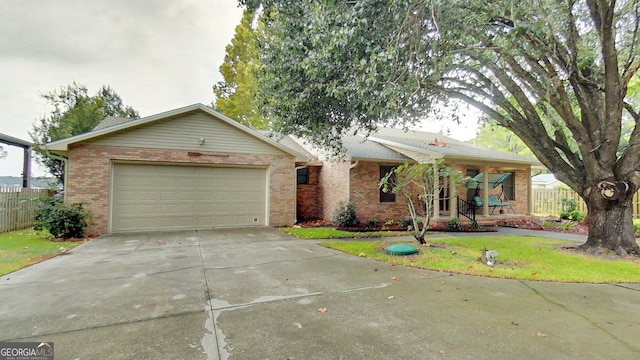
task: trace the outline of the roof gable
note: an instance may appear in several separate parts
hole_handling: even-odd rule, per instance
[[[47,144],[47,148],[54,152],[65,154],[68,150],[70,145],[85,142],[109,146],[137,147],[144,148],[177,149],[268,154],[279,154],[283,152],[296,157],[298,161],[307,161],[305,156],[276,142],[249,128],[201,104],[195,104],[183,108],[177,109],[143,118],[124,121],[118,118],[114,121],[105,119],[107,126],[99,126],[90,132]]]

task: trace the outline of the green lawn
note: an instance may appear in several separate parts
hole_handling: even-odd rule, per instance
[[[621,282],[640,282],[640,258],[621,259],[616,257],[598,257],[587,255],[564,248],[575,243],[538,237],[504,236],[495,237],[489,236],[445,238],[426,237],[432,246],[420,246],[409,233],[389,231],[370,233],[340,231],[332,228],[284,228],[283,231],[304,239],[332,239],[380,237],[380,241],[345,241],[323,242],[324,246],[358,256],[386,262],[391,264],[447,272],[472,275],[527,280],[596,283]],[[398,240],[384,241],[383,236],[406,236],[405,244],[413,245],[420,250],[419,254],[407,256],[393,256],[385,254],[384,249]],[[480,259],[483,248],[499,251],[497,266],[492,267],[482,264]]]
[[[53,242],[31,229],[27,229],[1,234],[0,235],[0,276],[4,275],[50,258],[64,252],[69,251],[83,242]]]
[[[346,242],[326,242],[321,245],[354,255],[387,262],[391,264],[447,272],[472,275],[513,279],[593,283],[630,282],[640,282],[640,259],[632,259],[604,258],[586,255],[563,248],[571,243],[564,241],[535,237],[506,236],[498,237],[430,239],[432,247],[421,246],[409,239],[404,243],[415,246],[420,250],[418,254],[407,256],[388,256],[383,250],[393,242],[364,242],[360,241]],[[482,248],[494,249],[499,252],[497,265],[493,268],[481,263],[480,258]]]

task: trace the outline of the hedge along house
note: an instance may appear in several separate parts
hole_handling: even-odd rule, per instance
[[[359,220],[364,223],[374,218],[381,223],[391,220],[397,221],[408,216],[407,203],[401,196],[382,192],[378,185],[381,178],[396,166],[406,163],[431,163],[441,158],[446,165],[461,171],[464,176],[476,177],[479,181],[473,185],[456,184],[448,179],[440,179],[444,185],[434,196],[434,219],[444,221],[457,216],[458,204],[457,198],[470,201],[477,195],[482,199],[476,211],[481,221],[486,223],[501,213],[491,206],[490,196],[498,197],[508,204],[504,209],[509,211],[511,216],[532,214],[531,166],[540,164],[537,160],[488,150],[438,134],[418,131],[381,128],[376,133],[366,137],[360,134],[343,138],[344,156],[338,160],[325,156],[312,146],[299,139],[287,138],[280,142],[290,147],[299,146],[298,151],[306,151],[307,156],[319,158],[303,170],[308,175],[298,177],[298,210],[299,220],[317,218],[330,220],[341,205],[349,201],[354,203]],[[495,178],[502,178],[504,183],[493,188],[491,181]],[[306,179],[307,183],[300,182]]]
[[[94,215],[88,231],[93,234],[109,232],[187,229],[220,227],[275,226],[294,224],[296,217],[296,167],[307,163],[306,157],[223,115],[200,103],[139,119],[107,118],[91,132],[50,143],[46,149],[66,158],[65,202],[82,203]]]

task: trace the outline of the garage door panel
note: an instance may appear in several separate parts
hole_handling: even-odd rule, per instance
[[[248,168],[196,167],[180,166],[115,164],[113,174],[113,191],[111,225],[112,231],[177,229],[185,228],[222,226],[227,227],[257,225],[264,224],[266,207],[266,169]]]

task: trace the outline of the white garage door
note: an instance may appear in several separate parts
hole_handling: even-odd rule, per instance
[[[154,165],[115,164],[112,177],[111,231],[160,230],[217,227],[236,227],[266,224],[266,168],[209,167]]]

